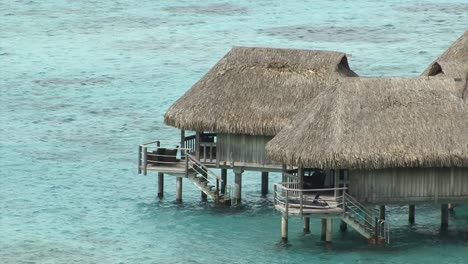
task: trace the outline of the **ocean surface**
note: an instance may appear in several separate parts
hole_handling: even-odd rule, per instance
[[[237,1],[69,0],[0,0],[0,263],[318,263],[468,263],[468,205],[458,207],[450,217],[450,226],[447,232],[439,231],[440,211],[437,205],[417,206],[416,224],[410,227],[407,222],[407,207],[389,206],[387,213],[391,226],[391,246],[371,246],[353,230],[342,235],[335,224],[333,244],[327,245],[320,241],[320,219],[311,220],[311,235],[303,235],[301,218],[290,219],[290,245],[280,244],[280,215],[272,210],[272,196],[260,196],[260,173],[246,173],[243,182],[243,207],[221,208],[200,201],[200,193],[190,182],[184,181],[183,204],[175,204],[175,179],[166,176],[164,200],[156,199],[156,174],[137,175],[137,144],[157,139],[179,140],[178,130],[163,125],[163,115],[169,106],[198,80],[233,46],[258,46],[334,50],[352,54],[349,64],[359,75],[417,75],[468,28],[468,4],[467,0],[444,1],[363,0],[305,1],[241,0]],[[270,184],[279,180],[279,175],[271,175]]]

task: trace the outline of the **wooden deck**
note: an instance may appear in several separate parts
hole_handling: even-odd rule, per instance
[[[169,165],[157,165],[148,164],[147,166],[147,170],[150,171],[156,171],[162,173],[169,174],[167,175],[184,176],[185,174],[185,163],[183,162],[180,162]],[[141,166],[141,170],[145,170],[143,166]]]
[[[282,172],[282,165],[276,164],[260,164],[256,163],[236,162],[232,163],[232,164],[228,162],[220,162],[219,167],[222,168],[232,168],[237,167],[241,168],[245,170],[254,171],[259,171],[278,172]]]
[[[327,215],[327,217],[340,217],[343,213],[343,209],[338,207],[338,204],[335,199],[334,195],[323,195],[320,197],[322,201],[324,201],[329,205],[321,207],[317,205],[313,204],[314,196],[310,196],[304,195],[304,202],[302,206],[302,212],[301,210],[301,206],[299,202],[295,202],[289,201],[288,206],[288,215]],[[275,205],[275,209],[276,209],[282,212],[286,212],[285,203],[280,203]]]

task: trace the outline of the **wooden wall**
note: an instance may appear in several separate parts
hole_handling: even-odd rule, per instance
[[[408,202],[444,202],[465,200],[468,203],[468,168],[396,168],[370,171],[356,170],[350,171],[349,193],[363,203],[388,204],[408,204]]]
[[[236,162],[240,162],[262,164],[275,164],[275,163],[267,159],[265,153],[265,147],[268,141],[272,139],[272,137],[258,136],[247,135],[241,134],[217,134],[217,159],[221,162],[226,161],[226,163],[230,163],[232,161]]]

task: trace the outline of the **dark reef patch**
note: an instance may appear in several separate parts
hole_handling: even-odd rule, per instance
[[[238,5],[226,3],[221,4],[198,5],[176,6],[171,6],[163,9],[163,10],[174,13],[185,13],[206,14],[224,15],[228,15],[245,14],[249,10],[245,7]]]
[[[410,12],[416,12],[414,13],[423,12],[433,12],[453,14],[464,14],[468,13],[468,3],[418,3],[420,4],[415,4],[403,6],[399,6],[395,8],[395,9],[399,11]]]
[[[267,28],[258,30],[258,32],[270,36],[278,36],[293,40],[301,40],[311,42],[357,42],[380,43],[392,43],[404,41],[405,39],[399,36],[400,33],[391,25],[387,25],[378,28],[362,27],[347,27],[325,26],[318,26],[299,25],[295,26],[288,26]]]
[[[65,78],[52,78],[40,80],[34,80],[33,83],[46,87],[47,86],[57,86],[78,85],[93,85],[106,84],[108,83],[113,79],[109,77],[93,77],[91,78],[69,78],[71,79]]]

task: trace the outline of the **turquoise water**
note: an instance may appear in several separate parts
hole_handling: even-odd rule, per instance
[[[361,75],[417,75],[468,27],[468,3],[464,1],[366,1],[362,0],[308,1],[205,1],[201,4],[195,1],[65,0],[1,0],[0,5],[0,180],[0,263],[301,263],[305,261],[313,263],[468,263],[468,206],[460,207],[450,217],[451,225],[447,232],[439,231],[440,216],[436,205],[417,207],[416,226],[407,226],[406,207],[390,207],[387,214],[392,226],[392,245],[384,247],[370,246],[354,230],[341,235],[335,226],[334,244],[327,246],[320,241],[318,220],[312,220],[312,235],[303,236],[300,218],[290,220],[290,246],[279,245],[280,216],[271,209],[271,196],[261,198],[259,173],[248,173],[243,180],[244,206],[237,208],[216,208],[210,203],[200,202],[199,192],[189,182],[184,182],[184,204],[175,204],[175,179],[166,178],[164,200],[156,199],[156,176],[139,176],[136,170],[137,144],[159,138],[179,139],[175,129],[163,126],[163,112],[234,45],[339,50],[351,54],[350,66]],[[278,181],[278,175],[272,175],[270,183]]]

